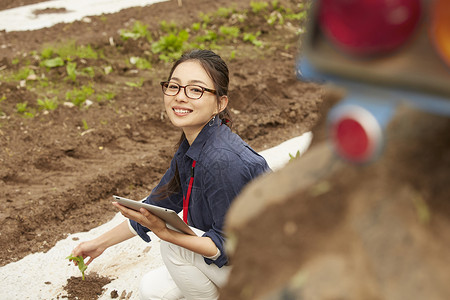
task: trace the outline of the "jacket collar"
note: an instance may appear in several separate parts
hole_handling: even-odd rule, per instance
[[[189,144],[186,139],[182,143],[180,147],[181,152],[186,154],[190,158],[197,161],[199,158],[204,145],[211,135],[218,130],[222,123],[220,118],[216,116],[213,122],[212,120],[205,125],[194,141],[192,145],[189,146]]]

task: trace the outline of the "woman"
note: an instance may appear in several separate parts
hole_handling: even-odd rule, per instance
[[[230,131],[231,122],[227,107],[228,103],[227,95],[229,82],[228,69],[224,61],[211,50],[195,50],[182,56],[173,66],[167,81],[161,82],[166,112],[173,125],[183,130],[178,149],[173,158],[169,168],[145,202],[183,212],[183,219],[197,231],[197,236],[186,235],[168,228],[162,220],[144,209],[137,212],[129,209],[117,203],[113,203],[128,220],[95,239],[81,243],[72,251],[72,255],[77,256],[89,257],[88,265],[107,248],[132,237],[138,235],[147,242],[151,240],[147,234],[150,230],[161,239],[161,253],[165,266],[147,273],[141,281],[140,292],[141,299],[218,299],[218,289],[225,284],[230,268],[224,247],[225,237],[223,230],[225,216],[233,200],[248,182],[269,170],[266,161],[249,147],[240,137]]]

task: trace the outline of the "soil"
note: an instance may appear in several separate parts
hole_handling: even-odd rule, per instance
[[[169,1],[142,8],[133,8],[68,24],[59,24],[50,28],[25,32],[0,32],[0,77],[30,63],[37,72],[41,70],[33,52],[39,52],[47,44],[74,41],[80,45],[88,45],[104,54],[99,60],[77,59],[77,65],[99,69],[111,65],[111,74],[98,73],[92,78],[80,75],[76,84],[67,81],[64,67],[54,68],[46,73],[50,83],[46,89],[48,98],[64,99],[66,92],[80,85],[94,83],[96,91],[114,91],[112,100],[94,101],[89,106],[71,107],[62,104],[54,111],[40,111],[36,102],[43,92],[31,77],[25,81],[1,81],[0,86],[0,161],[0,227],[0,266],[16,261],[31,253],[48,250],[59,240],[71,233],[89,230],[109,220],[117,212],[110,203],[113,193],[138,199],[148,194],[167,168],[180,132],[173,128],[165,116],[159,82],[167,77],[171,64],[152,61],[152,68],[146,71],[125,62],[132,56],[151,56],[149,43],[145,39],[121,41],[118,30],[130,28],[137,19],[146,24],[152,33],[160,34],[159,24],[162,20],[175,22],[182,28],[200,20],[199,13],[214,13],[220,7],[235,7],[238,11],[251,10],[249,1],[228,1],[184,0],[180,8],[177,1]],[[450,217],[448,178],[450,168],[449,125],[445,119],[437,123],[440,128],[424,129],[420,140],[404,122],[398,125],[409,138],[393,144],[386,157],[364,170],[348,166],[337,173],[329,173],[327,179],[336,190],[335,197],[325,193],[321,205],[301,215],[302,221],[308,229],[307,235],[318,247],[308,247],[308,243],[293,244],[279,258],[270,246],[255,261],[247,258],[255,257],[253,245],[243,243],[235,253],[234,261],[239,265],[224,297],[235,300],[245,294],[245,282],[262,287],[263,293],[279,288],[297,269],[324,251],[319,245],[325,245],[333,223],[342,224],[347,211],[359,202],[359,211],[377,206],[376,199],[393,199],[411,204],[410,195],[401,188],[406,183],[414,188],[433,215],[421,236],[423,243],[429,242],[438,249],[449,242],[446,232]],[[260,16],[249,13],[249,18],[241,28],[244,32],[258,29],[265,47],[258,48],[235,38],[215,51],[227,61],[230,71],[230,104],[233,114],[233,130],[259,152],[315,128],[315,141],[309,152],[314,152],[325,136],[322,124],[315,127],[320,119],[320,110],[324,100],[322,88],[316,84],[299,82],[295,76],[295,61],[300,47],[298,29],[304,25],[302,21],[290,22],[272,27]],[[278,220],[287,214],[295,220],[295,212],[304,211],[304,202],[315,202],[316,198],[305,192],[301,201],[287,201],[286,210],[277,210],[268,215],[263,230],[247,231],[256,241],[266,241],[268,229],[277,228]],[[77,299],[95,299],[108,280],[100,276],[88,280],[101,283],[87,290],[72,288],[86,284],[78,277],[69,278],[64,290]],[[443,268],[449,256],[442,255],[425,258],[436,268]],[[0,0],[0,10],[41,1],[14,1]],[[26,102],[35,115],[29,118],[17,112],[17,104]],[[337,245],[352,243],[354,235],[341,231]],[[404,210],[399,206],[395,213],[411,219],[411,206]],[[283,6],[298,9],[298,1],[277,1]],[[255,263],[269,266],[262,272],[255,272]],[[423,251],[413,258],[420,260],[428,252]],[[366,193],[375,199],[364,203]],[[211,23],[211,29],[217,29],[221,24]],[[225,25],[236,25],[231,17]],[[350,201],[355,194],[360,196],[358,201]],[[402,254],[405,249],[399,246],[397,256]],[[416,114],[413,120],[422,120],[423,116]],[[386,272],[384,278],[397,275]],[[430,121],[424,127],[435,126]]]

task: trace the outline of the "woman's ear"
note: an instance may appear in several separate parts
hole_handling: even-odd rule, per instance
[[[220,97],[219,102],[218,113],[222,112],[227,106],[228,104],[228,97],[225,95],[224,95]]]

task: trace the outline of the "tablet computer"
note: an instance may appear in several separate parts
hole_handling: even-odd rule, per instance
[[[146,209],[166,222],[166,226],[172,230],[176,230],[183,233],[196,236],[192,229],[184,222],[176,212],[170,209],[165,208],[152,205],[138,201],[133,200],[114,195],[113,196],[114,200],[122,205],[134,210],[139,211],[140,208],[144,208]]]

